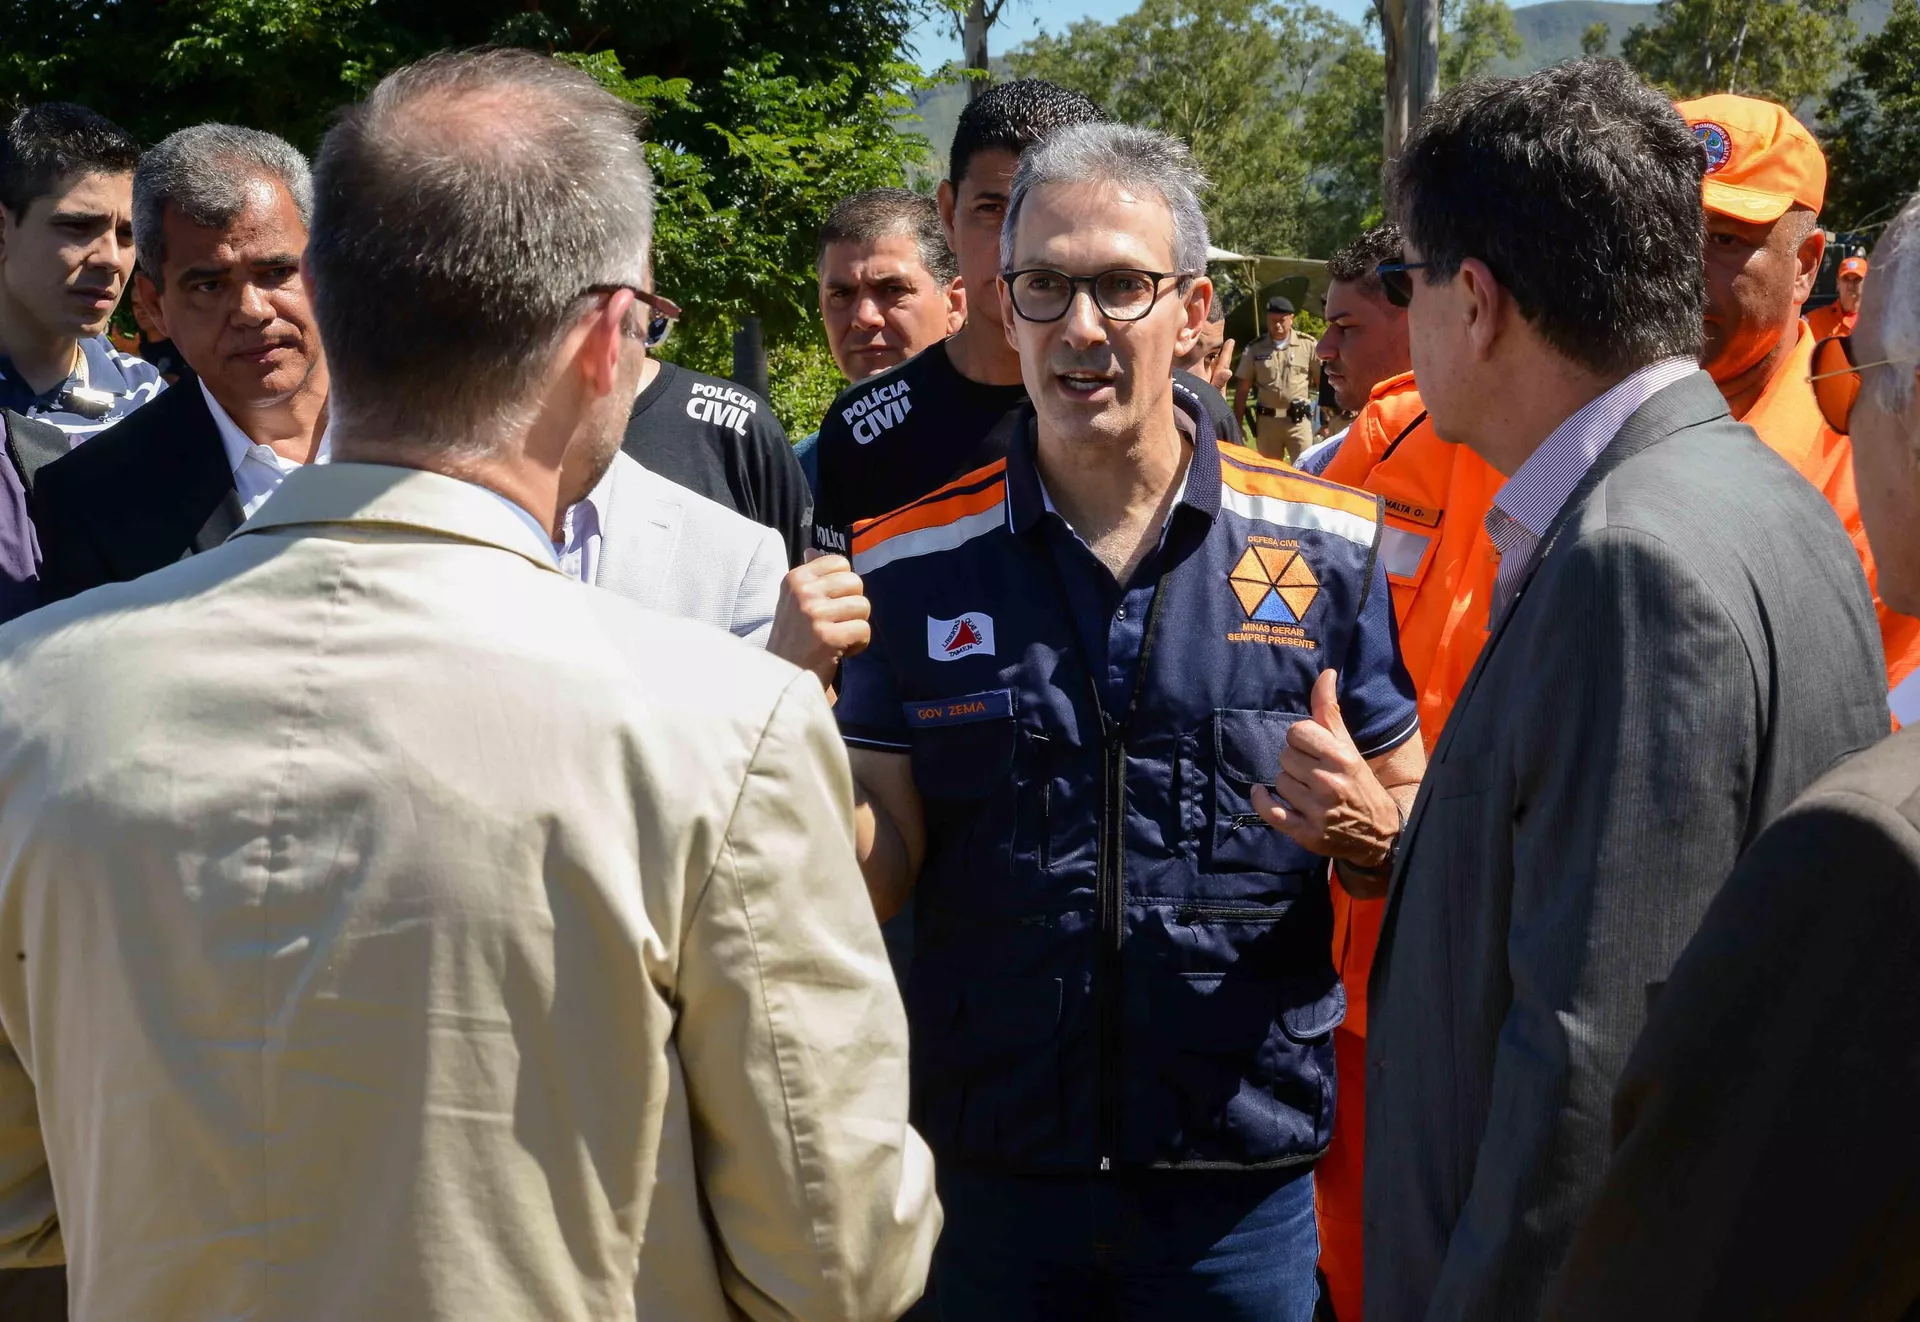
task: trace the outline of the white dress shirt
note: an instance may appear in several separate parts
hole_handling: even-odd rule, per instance
[[[1677,357],[1655,362],[1631,374],[1567,417],[1503,484],[1485,518],[1485,526],[1500,557],[1489,617],[1490,630],[1510,603],[1541,539],[1602,452],[1611,444],[1629,417],[1661,390],[1688,376],[1699,367],[1694,359]]]
[[[601,550],[612,474],[612,466],[586,497],[567,510],[563,518],[562,539],[555,543],[556,558],[562,571],[577,582],[593,584]]]
[[[247,518],[251,516],[279,486],[288,474],[299,470],[303,464],[283,457],[270,446],[254,442],[241,430],[208,389],[204,381],[198,381],[199,387],[221,438],[233,477],[235,489]],[[327,463],[330,449],[330,432],[322,437],[314,462]]]

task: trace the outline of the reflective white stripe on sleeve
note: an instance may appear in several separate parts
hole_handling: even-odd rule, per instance
[[[1431,541],[1431,536],[1416,534],[1389,525],[1383,528],[1380,545],[1380,557],[1388,574],[1402,578],[1413,578],[1417,573]]]
[[[1909,675],[1889,692],[1889,705],[1893,715],[1903,727],[1920,723],[1920,670]]]

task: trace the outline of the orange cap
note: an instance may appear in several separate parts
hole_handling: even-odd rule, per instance
[[[1818,212],[1823,204],[1828,171],[1824,155],[1810,132],[1784,107],[1771,102],[1730,94],[1720,94],[1678,103],[1676,108],[1708,152],[1707,172],[1703,184],[1703,203],[1708,210],[1742,221],[1771,224],[1797,203]]]
[[[1865,257],[1857,256],[1851,256],[1842,260],[1838,269],[1838,275],[1855,275],[1863,277],[1868,273],[1868,261]]]

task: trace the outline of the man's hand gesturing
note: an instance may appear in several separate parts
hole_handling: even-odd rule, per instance
[[[1308,850],[1367,869],[1379,869],[1391,856],[1392,844],[1402,825],[1397,804],[1358,750],[1346,728],[1338,706],[1335,671],[1322,670],[1311,694],[1311,719],[1300,720],[1290,727],[1274,787],[1254,786],[1251,802],[1262,819]]]
[[[767,648],[771,653],[813,672],[830,692],[840,660],[864,650],[870,641],[870,605],[862,582],[845,557],[808,550],[804,564],[790,571],[783,581]]]

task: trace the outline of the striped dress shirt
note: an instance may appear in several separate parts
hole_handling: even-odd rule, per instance
[[[1510,605],[1548,529],[1602,452],[1611,444],[1628,418],[1654,395],[1698,370],[1696,360],[1673,356],[1633,372],[1566,418],[1500,488],[1484,523],[1500,559],[1487,627],[1491,630]]]

